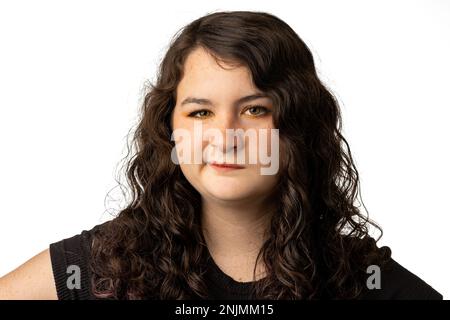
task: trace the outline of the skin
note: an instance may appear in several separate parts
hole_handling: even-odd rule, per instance
[[[27,300],[33,300],[37,299],[44,300],[57,300],[57,294],[53,276],[49,251],[47,248],[11,272],[0,278],[0,300],[7,300],[12,299],[16,300],[20,299]]]
[[[243,169],[224,172],[218,171],[207,163],[195,164],[180,163],[181,169],[186,178],[202,196],[202,224],[206,242],[211,255],[218,266],[236,281],[245,282],[257,280],[264,276],[264,266],[259,263],[256,279],[252,275],[258,252],[262,245],[270,218],[274,211],[272,195],[278,180],[278,175],[260,175],[261,164],[251,164],[247,162]],[[242,66],[229,65],[221,61],[220,66],[213,57],[202,48],[198,48],[190,53],[185,63],[183,77],[177,88],[177,100],[172,116],[172,129],[184,129],[194,135],[194,121],[201,121],[204,133],[209,128],[219,128],[225,142],[225,129],[260,129],[267,130],[273,128],[273,102],[267,97],[262,97],[239,104],[235,103],[242,97],[261,92],[254,86],[249,68]],[[236,138],[234,144],[226,145],[212,141],[191,142],[194,148],[199,142],[203,151],[208,145],[219,153],[232,155],[233,163],[237,163],[236,157],[238,150],[249,154],[248,138],[241,144]],[[181,104],[188,97],[193,97],[211,100],[211,104],[207,105],[196,103]],[[270,149],[270,139],[268,139],[266,148]]]

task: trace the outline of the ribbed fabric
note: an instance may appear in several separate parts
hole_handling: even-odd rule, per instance
[[[63,300],[94,300],[97,298],[92,294],[90,282],[91,274],[88,267],[92,237],[92,232],[103,225],[98,225],[90,230],[84,230],[78,235],[50,244],[50,251],[51,261],[58,299]],[[381,272],[381,289],[367,290],[358,298],[364,300],[411,299],[432,300],[442,300],[443,296],[417,276],[399,264],[395,260],[391,259],[388,265]],[[238,282],[223,272],[217,265],[208,252],[205,280],[209,290],[209,299],[228,300],[253,300],[251,290],[253,282]],[[76,265],[80,267],[81,275],[81,289],[68,289],[67,280],[71,274],[66,272],[69,265]]]
[[[82,300],[95,299],[95,296],[91,292],[91,288],[90,281],[91,273],[88,267],[91,242],[91,233],[100,226],[96,226],[91,231],[84,230],[79,234],[69,238],[50,244],[49,248],[51,259],[51,261],[57,294],[59,300]],[[70,265],[75,265],[80,267],[81,284],[80,289],[69,289],[67,282],[72,273],[67,271]]]

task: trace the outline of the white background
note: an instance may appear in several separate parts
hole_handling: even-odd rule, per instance
[[[114,186],[120,160],[125,155],[126,135],[135,122],[145,80],[154,80],[156,68],[175,32],[189,22],[205,14],[220,10],[258,10],[275,14],[289,24],[313,51],[320,76],[339,99],[343,113],[344,135],[348,140],[360,174],[362,196],[371,218],[381,224],[385,233],[379,245],[389,245],[397,261],[443,294],[450,298],[450,260],[448,255],[450,210],[447,204],[450,155],[449,149],[450,2],[445,1],[244,1],[191,1],[187,3],[168,1],[0,1],[0,275],[7,273],[54,242],[75,235],[109,218],[107,211],[114,211],[116,204],[104,199]]]

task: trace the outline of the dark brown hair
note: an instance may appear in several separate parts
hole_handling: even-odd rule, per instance
[[[358,172],[355,167],[348,144],[341,132],[341,117],[337,100],[319,79],[310,50],[294,31],[284,22],[273,15],[262,12],[233,11],[214,13],[201,17],[183,28],[175,36],[160,66],[156,83],[150,85],[143,102],[141,117],[132,139],[135,150],[126,165],[126,176],[131,189],[132,199],[119,215],[94,234],[91,260],[92,284],[96,295],[101,298],[130,299],[173,299],[206,298],[208,293],[204,280],[206,248],[200,222],[201,196],[185,178],[179,166],[173,163],[170,157],[172,148],[170,120],[176,100],[175,92],[183,74],[183,68],[186,58],[193,49],[202,47],[219,60],[233,62],[248,67],[257,88],[268,94],[274,103],[274,124],[279,130],[284,159],[280,171],[278,212],[271,220],[270,231],[257,259],[263,259],[268,275],[254,286],[254,297],[272,299],[313,299],[326,297],[334,299],[357,298],[365,287],[366,267],[371,264],[381,265],[391,257],[389,247],[378,248],[375,240],[369,234],[369,226],[375,226],[382,233],[381,229],[365,215],[361,213],[355,202],[360,194]]]

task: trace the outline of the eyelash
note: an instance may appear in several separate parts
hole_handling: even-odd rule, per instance
[[[250,109],[256,108],[264,110],[264,113],[260,115],[256,115],[255,117],[261,117],[269,113],[270,111],[269,109],[263,106],[257,105],[253,105],[255,106],[251,106],[245,109],[244,112],[248,111]],[[201,112],[203,111],[207,111],[210,112],[209,110],[205,109],[200,109],[202,110],[197,110],[192,112],[187,116],[197,118],[204,118],[202,117],[197,117],[196,115]]]

